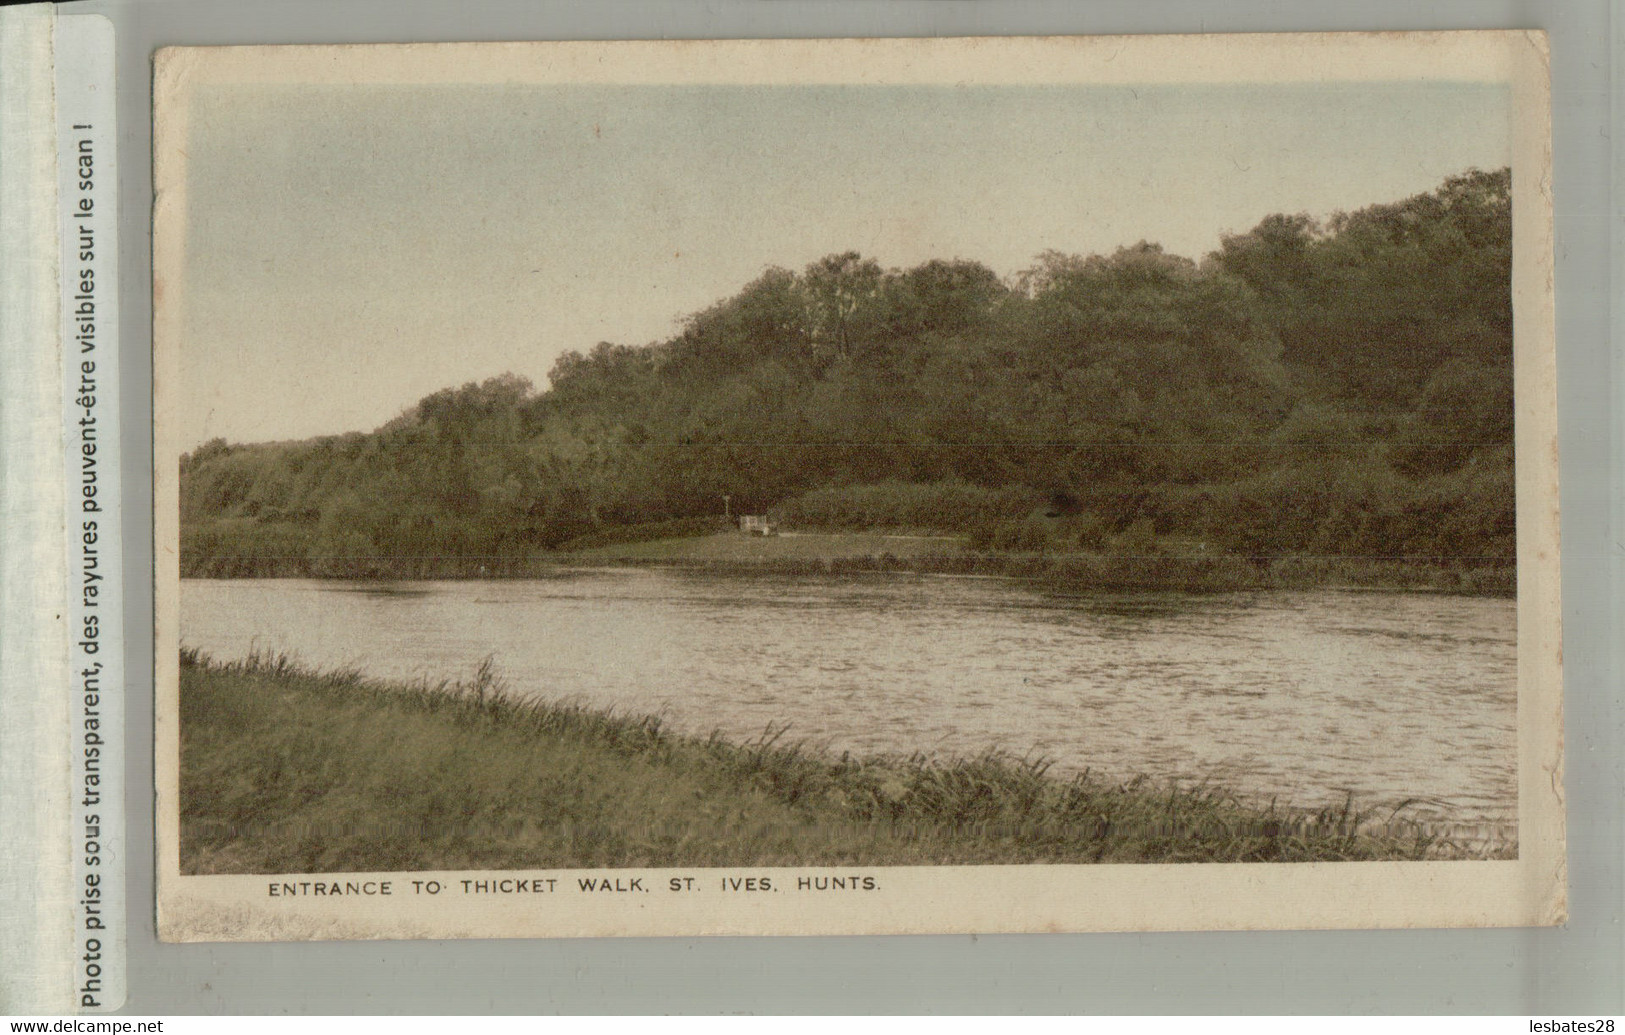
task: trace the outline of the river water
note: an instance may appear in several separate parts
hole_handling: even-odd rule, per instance
[[[1509,831],[1516,818],[1516,616],[1513,601],[1415,593],[1254,591],[1233,593],[1084,592],[1007,579],[907,575],[768,577],[635,569],[580,569],[532,580],[374,584],[315,580],[185,580],[181,590],[182,643],[224,661],[260,651],[288,651],[309,667],[352,667],[384,679],[466,679],[487,655],[514,692],[664,715],[678,729],[748,739],[788,722],[787,738],[857,753],[973,754],[989,747],[1053,758],[1058,770],[1217,783],[1258,801],[1313,808],[1355,796],[1356,807],[1377,808],[1415,799],[1409,815]]]

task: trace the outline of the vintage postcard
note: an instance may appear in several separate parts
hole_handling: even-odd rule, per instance
[[[154,249],[159,930],[169,940],[1155,930],[1556,924],[1565,912],[1547,48],[1538,32],[1438,34],[489,44],[168,49],[156,57]]]

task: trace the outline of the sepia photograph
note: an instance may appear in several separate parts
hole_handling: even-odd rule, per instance
[[[1539,33],[181,48],[160,52],[155,83],[154,333],[160,931],[171,940],[1557,924],[1565,911],[1546,50]]]

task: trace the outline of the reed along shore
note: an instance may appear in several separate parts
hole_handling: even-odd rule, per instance
[[[1055,778],[1044,763],[992,752],[971,758],[836,756],[793,743],[772,729],[750,744],[673,733],[657,718],[515,698],[485,664],[469,681],[391,686],[348,672],[312,672],[276,656],[221,664],[184,650],[180,672],[182,871],[195,874],[383,870],[778,865],[1401,860],[1462,857],[1472,850],[1390,820],[1377,827],[1348,807],[1304,815],[1244,804],[1216,787],[1170,788],[1141,779],[1119,784],[1092,775]]]
[[[293,554],[211,553],[182,549],[181,575],[187,578],[334,578],[387,581],[546,577],[572,567],[665,568],[733,575],[787,577],[882,573],[1023,578],[1085,589],[1220,592],[1251,590],[1379,589],[1512,598],[1516,595],[1516,566],[1482,559],[1425,561],[1407,558],[1311,556],[1295,557],[1246,557],[1233,555],[1064,553],[974,551],[944,546],[945,537],[907,537],[870,534],[806,534],[767,539],[724,533],[700,537],[672,538],[530,554],[450,556],[321,557]]]

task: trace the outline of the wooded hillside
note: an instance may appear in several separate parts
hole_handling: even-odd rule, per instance
[[[775,511],[792,527],[890,527],[968,535],[977,547],[1008,550],[1194,549],[1251,556],[1411,557],[1506,565],[1513,559],[1511,230],[1508,170],[1454,176],[1433,192],[1318,222],[1304,215],[1272,215],[1197,262],[1144,242],[1108,255],[1045,254],[1009,281],[976,262],[957,258],[891,271],[855,253],[829,256],[799,272],[775,268],[690,319],[674,339],[646,346],[603,344],[558,359],[545,392],[512,375],[434,393],[375,431],[276,444],[207,443],[180,463],[183,574],[345,574],[372,557],[508,557],[558,549],[581,537],[660,521],[668,531],[703,528],[731,495],[733,513]]]

